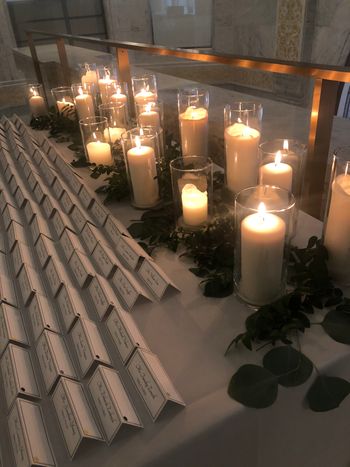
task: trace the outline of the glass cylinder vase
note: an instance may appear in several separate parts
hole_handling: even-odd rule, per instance
[[[177,225],[192,230],[200,228],[206,225],[210,220],[212,214],[213,196],[213,164],[210,158],[203,156],[189,156],[185,158],[181,157],[175,159],[170,162],[170,166],[175,214]]]
[[[48,111],[44,92],[42,84],[28,84],[27,87],[27,98],[30,111],[32,116],[36,118],[42,116],[47,115]]]
[[[234,260],[234,282],[236,294],[245,302],[254,306],[261,306],[269,303],[279,298],[285,292],[288,259],[293,228],[293,221],[295,205],[295,199],[289,191],[273,186],[263,185],[243,189],[236,195],[235,204],[235,231],[236,229]]]
[[[71,87],[60,86],[62,87],[53,88],[51,91],[54,101],[55,101],[58,113],[63,116],[72,120],[76,120],[76,115],[74,101]]]
[[[110,142],[109,128],[107,118],[103,117],[88,117],[79,121],[80,128],[86,157],[89,162],[99,165],[113,165],[113,160]]]
[[[145,104],[136,103],[136,114],[138,123],[140,127],[149,126],[154,127],[158,129],[163,127],[163,102],[159,101],[154,102],[150,102]]]
[[[125,163],[127,170],[132,205],[137,208],[144,209],[156,206],[160,200],[159,180],[158,173],[161,156],[159,144],[159,135],[155,128],[151,127],[147,127],[143,128],[137,127],[122,134],[121,139]]]
[[[246,188],[257,185],[258,181],[259,154],[258,149],[260,141],[261,130],[261,126],[263,111],[261,104],[253,102],[235,102],[224,107],[224,117],[225,165],[225,171],[226,185],[231,192],[236,193]]]
[[[93,83],[97,88],[98,84],[98,76],[97,67],[95,63],[90,64],[88,63],[84,63],[84,64],[79,66],[80,75],[81,81],[82,86],[86,83]]]
[[[132,88],[135,104],[145,104],[149,102],[157,101],[158,92],[157,87],[157,82],[155,74],[145,74],[140,76],[132,76],[131,81],[132,79]]]
[[[79,83],[71,85],[75,107],[78,115],[79,120],[89,117],[95,117],[95,84],[86,82],[83,85]]]
[[[127,118],[126,103],[109,103],[107,104],[101,104],[99,107],[100,116],[107,118],[108,123],[110,140],[112,144],[119,142],[122,134],[126,131],[127,127]]]
[[[207,156],[208,152],[208,120],[209,98],[209,92],[203,89],[195,88],[186,88],[178,91],[178,102],[179,124],[182,153],[183,156],[192,156],[196,155]]]
[[[327,248],[329,257],[328,262],[329,271],[332,278],[341,284],[350,285],[350,146],[339,148],[334,152],[328,194],[324,223],[324,230],[323,234],[325,247]]]
[[[98,84],[101,101],[103,103],[109,103],[109,90],[112,85],[117,83],[117,77],[115,69],[111,66],[98,67]]]

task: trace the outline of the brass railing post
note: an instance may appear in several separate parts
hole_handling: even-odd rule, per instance
[[[322,212],[322,195],[325,190],[325,177],[327,169],[328,159],[334,114],[335,113],[337,94],[339,83],[335,81],[329,81],[318,78],[315,79],[311,112],[307,158],[305,166],[305,173],[306,175],[304,183],[301,208],[309,214],[317,218],[321,218]]]
[[[131,78],[130,68],[129,57],[127,49],[121,48],[116,48],[116,59],[120,77],[121,81],[126,82],[128,87],[129,97],[129,110],[131,116],[135,116],[135,112],[134,99],[132,91],[132,87]]]
[[[41,71],[40,64],[37,53],[34,40],[33,38],[33,34],[30,32],[26,32],[27,36],[28,44],[32,58],[35,72],[37,80],[38,83],[42,84],[44,93],[47,101],[47,96],[46,91],[43,80],[43,77]]]
[[[62,68],[64,85],[69,86],[71,85],[71,74],[70,70],[66,51],[65,42],[63,38],[57,38],[56,41],[60,63]]]

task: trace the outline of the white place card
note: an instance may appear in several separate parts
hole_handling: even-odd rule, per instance
[[[15,170],[13,166],[8,165],[8,166],[4,173],[4,177],[8,185],[10,182],[10,181],[14,174]]]
[[[137,242],[130,238],[123,236],[122,235],[116,247],[116,251],[119,257],[121,257],[126,264],[132,269],[136,269],[136,268],[141,257],[148,256],[146,252],[137,244]]]
[[[23,169],[25,165],[30,160],[29,156],[24,152],[20,152],[18,159],[17,159],[19,164]]]
[[[52,303],[48,301],[46,297],[37,293],[33,298],[29,306],[29,314],[31,321],[34,337],[36,341],[45,329],[55,332],[60,334],[60,329],[59,324],[52,306]]]
[[[2,303],[0,306],[0,355],[3,353],[8,343],[11,342],[18,343],[24,345],[29,345],[28,339],[25,330],[22,319],[20,310],[12,306]]]
[[[146,350],[137,349],[132,356],[127,364],[127,368],[130,375],[153,420],[156,420],[168,402],[173,402],[185,406],[184,401],[174,386],[158,358],[155,354]]]
[[[47,433],[42,412],[39,405],[23,399],[18,399],[15,404],[10,414],[8,421],[8,426],[16,467],[55,467],[56,465],[53,452],[50,443]]]
[[[26,180],[28,180],[31,174],[37,174],[37,171],[35,167],[31,162],[27,162],[23,169],[23,170]],[[35,179],[31,179],[31,183],[34,183]]]
[[[15,208],[9,204],[7,204],[3,212],[2,218],[3,218],[4,225],[6,230],[9,228],[11,222],[14,221],[18,223],[19,224],[23,225],[23,222],[20,215],[19,211]]]
[[[41,150],[37,149],[35,149],[33,153],[33,159],[37,165],[40,165],[43,159],[43,155]]]
[[[122,236],[122,235],[118,227],[118,225],[115,221],[115,218],[111,216],[108,216],[104,228],[110,239],[116,246],[119,242]]]
[[[97,243],[98,242],[99,242],[104,245],[105,241],[101,234],[99,229],[94,226],[94,225],[87,222],[84,227],[81,233],[81,235],[87,248],[87,251],[91,254],[95,248]]]
[[[62,377],[54,392],[52,398],[56,413],[66,446],[71,458],[73,458],[79,446],[84,439],[90,439],[103,441],[103,437],[95,420],[84,391],[83,387],[80,383],[68,380]]]
[[[52,188],[55,195],[58,200],[60,199],[62,195],[66,188],[64,183],[58,178],[56,178],[53,184]]]
[[[106,210],[98,201],[94,200],[94,201],[90,210],[93,217],[99,226],[103,226],[105,224],[108,214]]]
[[[79,232],[81,232],[86,222],[88,221],[92,222],[91,221],[88,215],[85,213],[76,205],[75,205],[70,215],[70,217],[73,221]]]
[[[48,224],[44,218],[39,214],[36,214],[32,220],[30,227],[33,243],[35,244],[38,238],[41,234],[44,235],[52,240],[54,238],[53,237],[50,231]]]
[[[53,146],[50,146],[50,148],[46,153],[51,162],[55,163],[58,156],[58,154],[56,150]]]
[[[42,147],[46,154],[49,151],[52,146],[51,145],[51,144],[47,138],[45,136],[45,139],[43,140],[41,145]]]
[[[57,201],[49,195],[46,195],[42,203],[42,206],[46,216],[46,218],[51,218],[56,210],[60,210],[60,207]]]
[[[149,349],[149,348],[131,315],[120,307],[114,307],[106,322],[107,327],[115,344],[123,362],[125,365],[135,349],[138,348]]]
[[[27,201],[24,207],[24,212],[26,219],[27,223],[30,224],[35,214],[40,214],[40,208],[38,204],[33,200],[27,199]]]
[[[82,186],[82,182],[74,172],[70,169],[69,171],[70,172],[65,174],[67,181],[70,186],[74,192],[75,194],[79,194],[80,190]]]
[[[77,358],[82,376],[85,376],[94,364],[100,363],[108,365],[111,365],[111,361],[96,324],[92,321],[81,318],[77,320],[70,333],[74,347],[76,352]]]
[[[46,388],[48,394],[57,380],[61,376],[65,376],[73,379],[77,379],[76,373],[72,362],[70,358],[68,348],[62,336],[56,333],[45,330],[38,339],[36,350]]]
[[[7,205],[8,204],[14,207],[15,208],[17,207],[16,202],[13,196],[4,188],[1,192],[0,195],[0,211],[3,212]]]
[[[55,164],[57,168],[61,171],[64,176],[65,176],[71,172],[67,164],[61,155],[58,155],[60,156],[56,158]]]
[[[1,370],[3,383],[5,392],[5,396],[8,410],[10,408],[17,396],[22,395],[33,398],[40,398],[40,393],[36,379],[32,362],[29,351],[21,347],[9,343],[1,359]]]
[[[43,268],[45,267],[50,258],[55,258],[57,257],[57,253],[54,244],[50,239],[43,235],[40,235],[35,245],[35,249],[41,266]]]
[[[15,198],[17,205],[18,208],[22,209],[27,201],[27,200],[31,198],[31,197],[26,189],[19,185],[15,193]]]
[[[26,263],[33,267],[35,263],[34,260],[33,256],[32,251],[27,245],[17,241],[12,251],[12,261],[16,277],[18,275],[23,264]]]
[[[90,392],[104,432],[106,440],[110,444],[122,426],[129,426],[142,428],[142,424],[133,406],[132,402],[127,393],[119,374],[114,370],[106,367],[98,366],[90,380],[88,386]]]
[[[40,168],[44,179],[50,187],[52,186],[54,181],[55,181],[57,174],[55,170],[51,165],[46,159],[42,158],[41,162],[40,163]]]
[[[138,271],[139,275],[154,294],[158,299],[162,298],[169,287],[178,291],[180,290],[175,284],[157,264],[151,259],[151,260],[145,258]]]
[[[20,180],[19,176],[18,175],[14,175],[11,179],[9,183],[9,190],[12,195],[15,195],[15,193],[18,187],[18,180]]]
[[[84,249],[77,235],[69,230],[70,229],[64,229],[60,239],[60,243],[64,252],[66,259],[69,261],[74,251],[77,250],[84,254]]]
[[[11,277],[9,272],[6,253],[2,253],[1,251],[0,256],[0,273],[8,277]]]
[[[127,229],[121,221],[120,221],[115,217],[110,214],[109,215],[108,223],[112,224],[114,225],[114,229],[116,229],[120,232],[119,233],[123,235],[123,236],[130,237],[130,235]]]
[[[12,305],[12,306],[17,307],[17,300],[15,291],[13,283],[12,279],[11,281],[6,275],[0,274],[0,301]]]
[[[18,283],[24,304],[27,306],[35,293],[39,293],[45,295],[44,289],[40,278],[35,269],[24,263],[18,276]]]
[[[81,294],[74,288],[70,287],[64,284],[57,297],[57,301],[59,306],[61,315],[63,320],[66,332],[70,330],[75,321],[80,317],[87,319],[89,318],[85,308],[85,305],[81,298]]]
[[[92,257],[97,265],[101,273],[107,278],[111,276],[120,265],[120,262],[114,253],[112,249],[111,249],[105,245],[98,242],[94,250],[93,249]]]
[[[10,251],[12,250],[16,241],[20,241],[20,242],[28,244],[28,242],[26,234],[24,229],[22,225],[17,223],[18,222],[12,221],[7,231],[7,238],[9,243],[9,247]]]
[[[40,180],[36,172],[31,172],[29,175],[27,180],[30,188],[32,192],[33,191],[34,193],[34,190],[37,184],[40,183]]]
[[[79,198],[83,205],[86,209],[89,209],[91,205],[94,198],[92,194],[90,192],[88,188],[84,185],[83,185],[79,193]]]
[[[88,287],[89,293],[98,315],[100,320],[103,320],[106,315],[111,311],[113,307],[121,308],[121,305],[114,291],[107,280],[100,275],[96,275],[90,283]]]
[[[41,182],[38,182],[35,187],[34,190],[34,194],[36,201],[40,204],[42,203],[43,199],[44,199],[45,193],[42,186]]]
[[[59,237],[61,236],[65,228],[69,229],[73,232],[75,232],[73,225],[67,215],[62,211],[55,211],[55,212],[52,218],[52,224],[57,235]]]
[[[46,276],[52,293],[55,298],[63,284],[70,284],[70,280],[66,271],[63,264],[59,260],[57,257],[51,257],[46,265],[45,270]]]
[[[7,234],[0,232],[0,252],[5,253],[6,255],[7,251],[7,250],[5,242],[5,235]]]
[[[1,155],[0,159],[0,163],[3,173],[4,173],[9,165],[13,165],[13,163],[11,159],[10,160],[10,155],[8,154],[6,150],[4,150],[1,146],[1,139],[0,141],[0,155]]]
[[[72,195],[71,195],[66,191],[64,191],[61,197],[60,202],[66,214],[70,214],[74,206],[74,203],[72,199]]]
[[[151,297],[148,293],[134,278],[131,273],[120,266],[112,278],[112,282],[114,286],[125,303],[130,310],[139,299],[145,298],[146,299],[152,301]]]
[[[94,269],[89,259],[86,255],[82,253],[77,250],[75,250],[72,255],[69,261],[69,264],[74,275],[80,287],[83,288],[89,283],[91,279],[95,274]]]

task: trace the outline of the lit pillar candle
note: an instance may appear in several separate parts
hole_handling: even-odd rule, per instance
[[[151,126],[153,127],[160,128],[160,119],[159,112],[155,110],[152,110],[152,103],[149,103],[145,105],[145,110],[139,114],[139,125],[142,126]]]
[[[155,102],[157,98],[156,94],[151,91],[149,91],[149,87],[147,85],[146,89],[143,89],[134,96],[134,99],[137,104],[146,104],[149,102]]]
[[[110,73],[108,69],[105,69],[105,71],[104,78],[99,79],[98,83],[101,96],[102,103],[107,103],[108,101],[109,94],[108,90],[112,83],[114,83],[117,81],[110,78]]]
[[[159,191],[158,182],[156,178],[157,174],[155,155],[153,148],[148,146],[141,146],[140,138],[136,137],[135,140],[136,146],[128,150],[127,155],[129,173],[131,182],[135,205],[140,208],[153,206],[159,201]]]
[[[270,163],[263,165],[260,169],[260,180],[261,184],[269,185],[273,185],[291,191],[293,174],[293,170],[290,165],[282,162],[282,156],[281,151],[277,151],[275,158],[275,162]]]
[[[227,185],[230,190],[236,193],[247,187],[256,186],[258,175],[258,147],[260,139],[260,132],[242,123],[235,123],[225,129],[226,170],[226,175]]]
[[[284,247],[286,228],[285,222],[279,217],[271,213],[266,213],[264,203],[260,203],[258,213],[251,214],[244,218],[241,224],[241,274],[240,293],[244,299],[253,304],[258,305],[263,305],[277,298],[281,290],[283,263]]]
[[[184,223],[190,226],[197,226],[202,224],[206,222],[208,218],[208,198],[207,191],[203,192],[198,189],[195,185],[191,184],[187,184],[183,187],[181,195],[182,201],[183,217]]]
[[[104,137],[107,141],[109,138],[111,142],[114,143],[120,140],[121,136],[126,130],[125,128],[113,127],[109,127],[104,130]]]
[[[95,70],[92,70],[88,68],[87,67],[86,72],[83,76],[82,75],[81,82],[83,86],[87,83],[93,83],[96,85],[98,84],[98,80],[97,73]]]
[[[112,165],[113,161],[110,144],[105,142],[96,141],[92,141],[86,145],[86,149],[88,154],[88,158],[90,162],[98,164],[108,165]]]
[[[29,104],[31,112],[34,117],[38,117],[47,114],[47,111],[45,101],[43,97],[37,94],[37,92],[35,89],[31,89],[33,94],[29,99]]]
[[[188,107],[185,112],[181,113],[179,116],[181,139],[182,152],[183,156],[191,156],[195,155],[200,156],[207,156],[208,138],[208,111],[204,108]]]
[[[332,188],[330,205],[327,223],[325,233],[324,243],[329,253],[329,259],[328,266],[333,278],[344,283],[350,283],[350,175],[344,174],[338,176],[333,183]]]
[[[109,100],[114,103],[121,104],[122,104],[127,102],[127,97],[125,94],[121,93],[121,90],[118,86],[115,93],[111,95]]]
[[[56,102],[58,110],[58,112],[64,116],[73,120],[75,119],[75,111],[74,113],[75,108],[74,104],[72,102],[68,101],[63,97],[62,101],[58,100]]]
[[[84,93],[82,88],[80,87],[78,92],[80,93],[75,97],[75,101],[76,109],[80,120],[89,117],[93,117],[95,116],[95,112],[93,99],[91,95],[87,94]]]

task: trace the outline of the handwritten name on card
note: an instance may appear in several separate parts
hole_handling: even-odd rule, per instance
[[[105,223],[108,215],[106,211],[103,207],[99,202],[95,200],[91,208],[91,213],[93,217],[99,226],[103,226]]]
[[[88,284],[94,275],[94,270],[90,261],[87,256],[83,254],[76,250],[75,250],[70,259],[69,264],[74,275],[80,287],[83,288]]]
[[[58,295],[57,299],[61,314],[65,327],[66,332],[68,332],[76,320],[76,319],[80,317],[88,319],[88,316],[85,307],[84,303],[81,298],[79,293],[76,289],[63,285]]]

